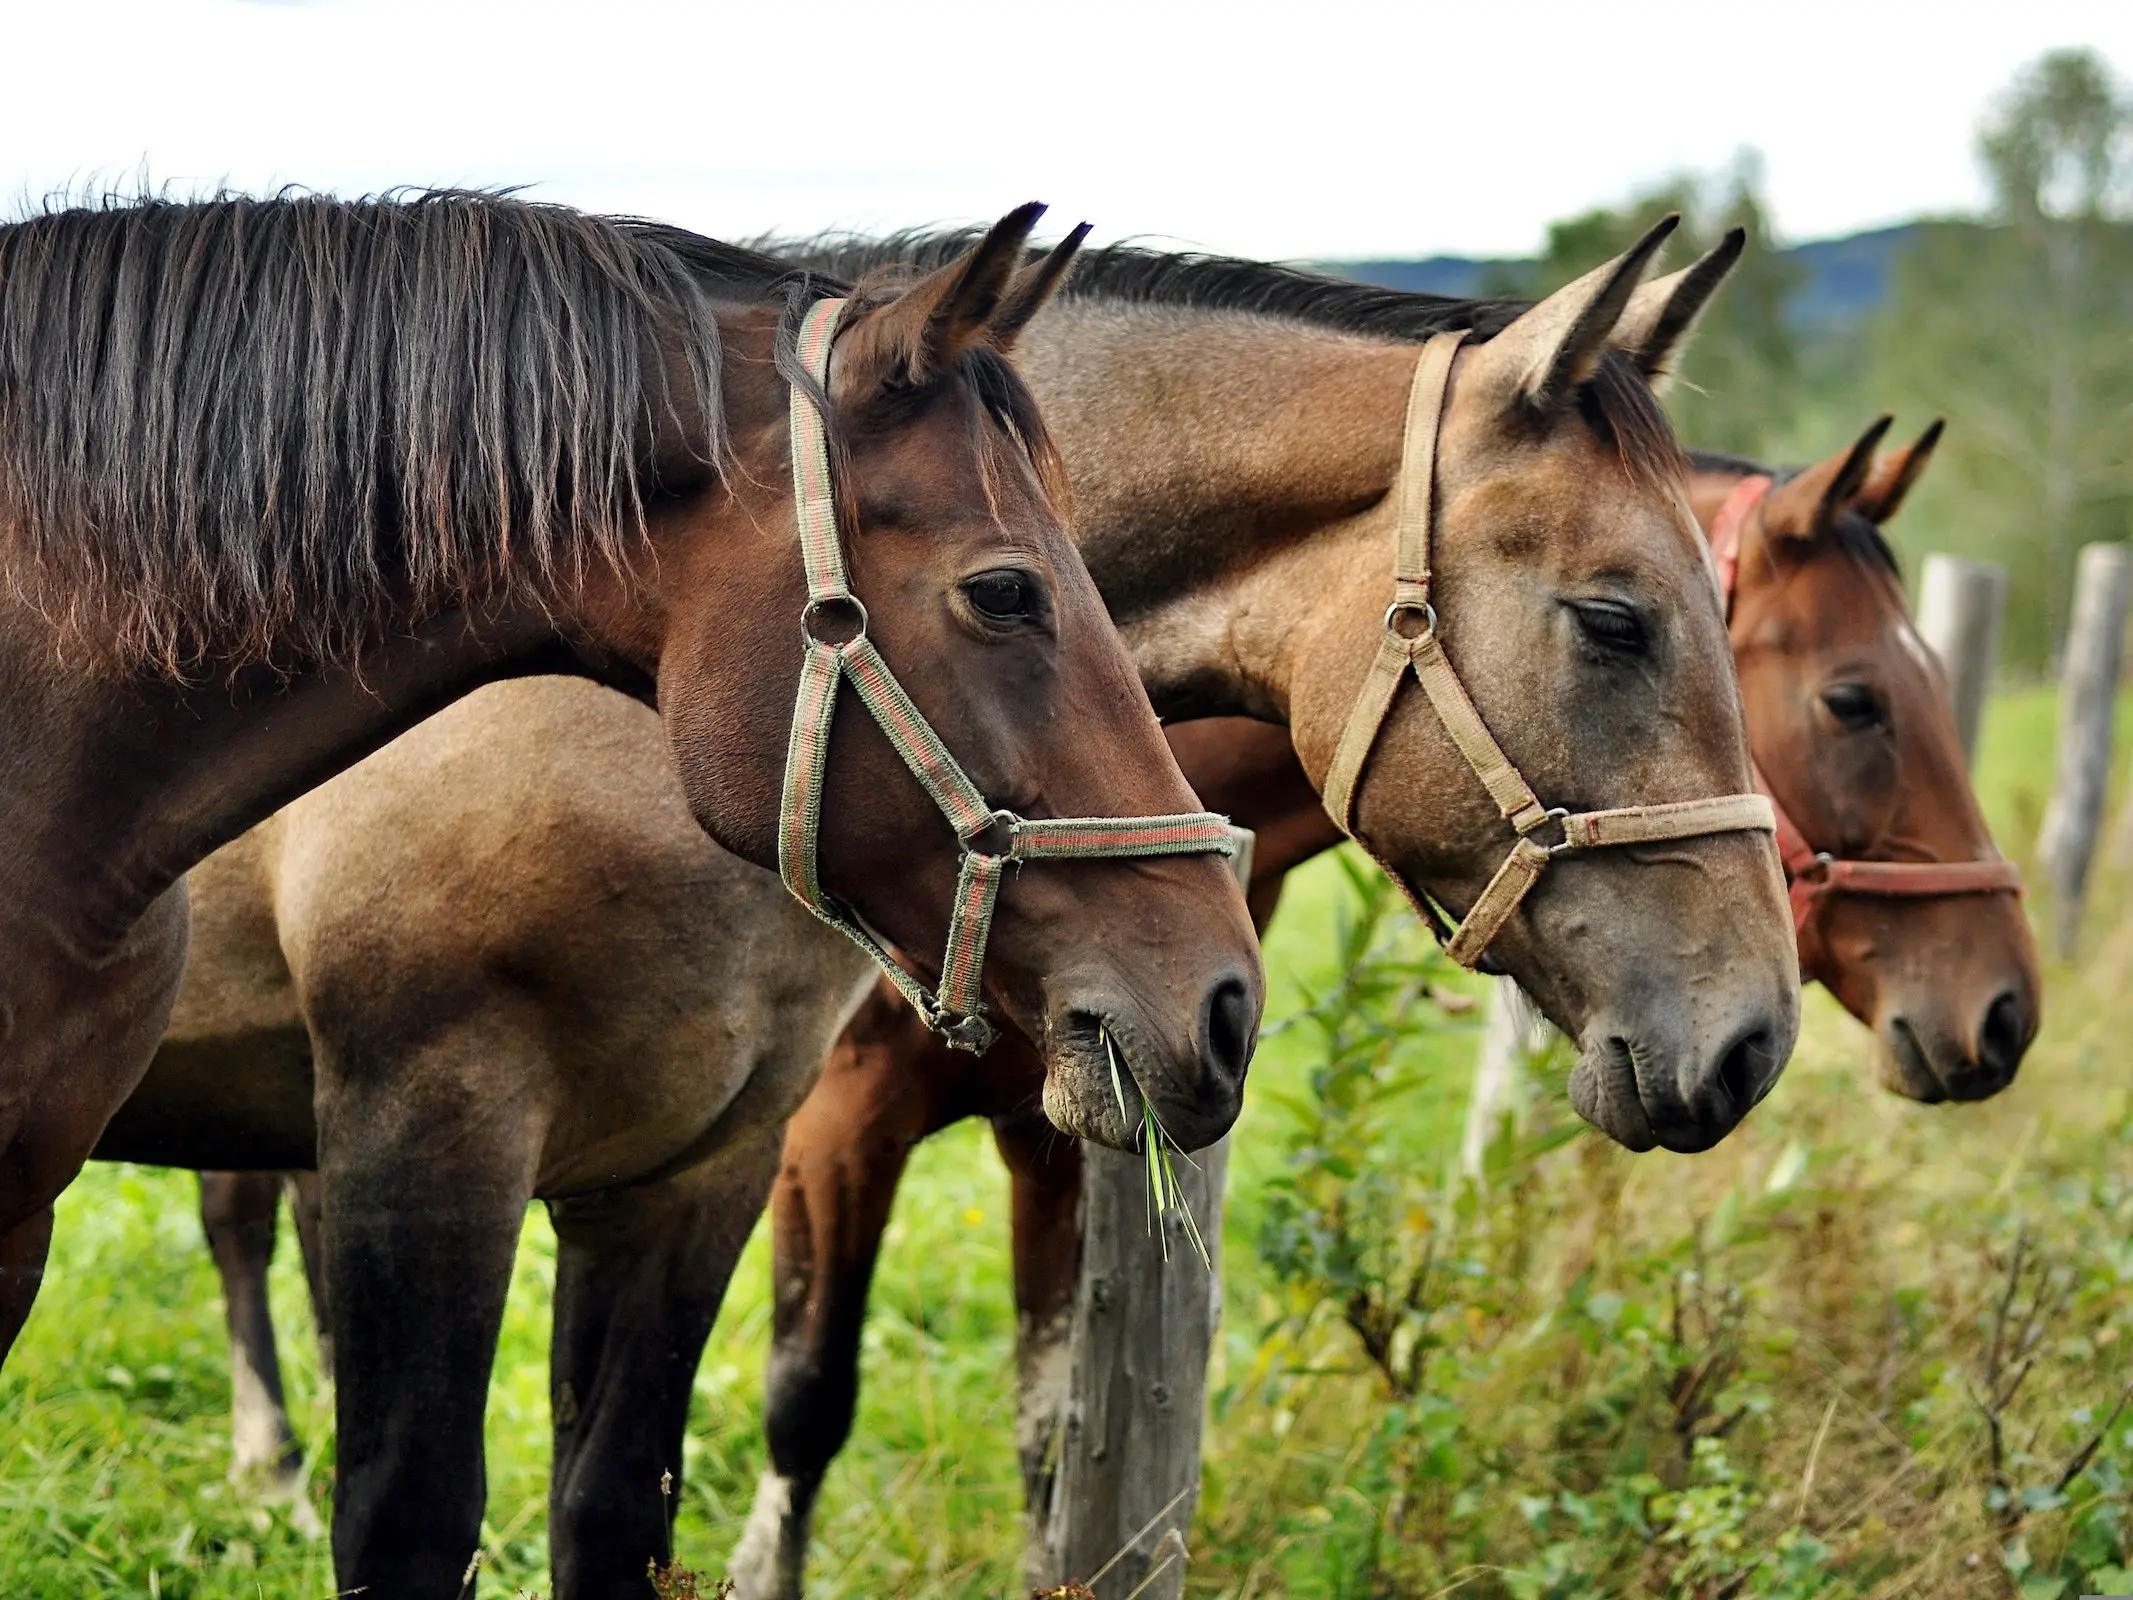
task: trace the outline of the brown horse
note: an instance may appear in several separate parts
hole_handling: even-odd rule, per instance
[[[385,1405],[438,1466],[425,1481],[440,1501],[479,1506],[479,1404],[516,1214],[527,1192],[552,1196],[562,1246],[554,1372],[557,1447],[550,1530],[560,1594],[640,1589],[645,1557],[665,1549],[661,1472],[677,1469],[689,1374],[733,1257],[774,1176],[781,1130],[865,984],[862,968],[833,974],[803,936],[744,909],[690,834],[648,826],[660,808],[619,752],[633,726],[527,695],[491,693],[300,804],[195,878],[200,903],[219,907],[159,1065],[112,1129],[103,1153],[195,1165],[297,1166],[318,1137],[328,1251],[347,1207],[431,1241],[427,1275],[351,1305],[326,1272],[342,1422],[337,1523],[369,1514],[347,1489],[351,1444],[391,1430],[361,1414]],[[1377,632],[1412,348],[1255,307],[1267,280],[1224,263],[1196,265],[1166,289],[1167,258],[1132,257],[1139,286],[1089,290],[1033,322],[1082,487],[1083,528],[1161,702],[1235,712],[1310,703],[1296,736],[1324,756],[1344,708],[1324,681],[1358,669]],[[1731,258],[1629,298],[1650,246],[1497,330],[1463,355],[1443,443],[1442,609],[1473,645],[1475,698],[1538,782],[1587,803],[1688,797],[1742,786],[1748,769],[1718,608],[1682,496],[1681,469],[1638,364],[1604,344],[1619,316],[1652,366]],[[1543,882],[1505,932],[1502,958],[1557,999],[1563,1021],[1591,1032],[1598,1080],[1620,1035],[1651,1040],[1654,1077],[1589,1102],[1624,1142],[1710,1143],[1760,1096],[1790,1043],[1793,960],[1775,861],[1763,836],[1734,835],[1594,858]],[[1378,761],[1410,782],[1370,782],[1364,813],[1375,844],[1449,902],[1470,898],[1502,858],[1507,830],[1416,695],[1402,702]],[[1553,956],[1550,931],[1603,915],[1708,987],[1714,1007],[1684,1015],[1642,971]],[[498,788],[499,745],[556,751],[548,793]],[[1638,759],[1572,711],[1601,693],[1622,696]],[[244,1193],[218,1183],[218,1237],[265,1237]],[[421,865],[431,852],[500,864],[474,879]],[[477,1150],[452,1105],[485,1108]],[[473,1284],[484,1296],[472,1325],[453,1306]],[[307,1020],[317,1085],[302,1070]],[[243,1086],[227,1064],[259,1063]]]
[[[775,1192],[775,1322],[765,1422],[773,1459],[750,1531],[763,1555],[742,1564],[745,1595],[797,1595],[809,1505],[856,1412],[859,1344],[871,1276],[902,1170],[917,1142],[968,1116],[987,1116],[1012,1179],[1013,1283],[1018,1313],[1018,1437],[1030,1506],[1049,1503],[1047,1454],[1057,1418],[1067,1325],[1079,1262],[1079,1148],[1049,1137],[1027,1111],[1038,1065],[1019,1041],[1002,1041],[978,1069],[941,1051],[876,994],[847,1027],[816,1089],[791,1124]],[[1776,482],[1744,529],[1731,617],[1753,749],[1764,778],[1809,839],[1838,855],[1923,863],[1998,860],[1969,784],[1941,673],[1914,632],[1881,524],[1894,515],[1940,434],[1870,464],[1885,420],[1849,450]],[[2009,1084],[2039,1022],[2040,980],[2032,933],[2013,894],[1828,895],[1798,929],[1803,976],[1819,979],[1881,1040],[1884,1084],[1922,1101],[1983,1099]],[[1340,840],[1278,729],[1219,718],[1167,730],[1182,767],[1202,799],[1258,832],[1249,900],[1263,930],[1289,870]],[[1743,479],[1769,470],[1731,457],[1693,456],[1690,497],[1708,528]],[[1022,1059],[1017,1071],[998,1070],[1005,1054]]]
[[[815,556],[846,541],[880,655],[906,673],[920,707],[991,794],[1029,814],[1183,812],[1192,801],[1048,492],[1057,457],[1005,351],[1055,285],[1073,245],[1026,267],[1027,206],[954,262],[902,289],[863,286],[827,321],[835,284],[795,276],[788,264],[684,234],[479,194],[405,201],[225,200],[64,211],[0,229],[0,717],[9,754],[0,775],[0,1346],[11,1343],[29,1309],[50,1238],[50,1205],[143,1074],[169,1015],[187,948],[182,872],[284,802],[485,681],[542,671],[587,675],[659,700],[679,789],[661,823],[693,819],[744,860],[776,864],[809,581],[796,548],[796,477],[822,512]],[[1103,1019],[1136,1087],[1186,1141],[1212,1138],[1234,1118],[1260,997],[1256,944],[1225,865],[1202,855],[1027,872],[1004,894],[984,991],[1055,1063],[1054,1116],[1095,1136],[1125,1139],[1092,1018]],[[939,950],[964,853],[890,740],[846,717],[830,739],[819,867],[828,890],[901,947]],[[329,1293],[360,1304],[435,1266],[398,1257],[354,1205],[328,1218]],[[464,1513],[418,1488],[379,1510],[398,1537]],[[455,1533],[450,1563],[387,1589],[457,1593],[470,1540]],[[835,461],[796,455],[818,416],[832,429]],[[378,1550],[351,1544],[343,1568],[366,1572]]]

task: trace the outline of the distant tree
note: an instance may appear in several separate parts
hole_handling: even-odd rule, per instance
[[[1883,405],[1944,412],[1952,419],[1946,462],[1929,476],[1912,529],[1931,527],[1936,542],[2003,561],[2011,571],[2007,647],[2013,658],[2041,667],[2057,656],[2068,611],[2074,555],[2081,542],[2126,537],[2133,501],[2133,235],[2122,215],[2133,170],[2133,105],[2095,53],[2071,49],[2047,55],[2020,72],[1981,129],[1977,149],[1993,190],[1994,214],[1986,224],[1947,223],[1925,227],[1899,264],[1892,298],[1876,329],[1873,374]]]
[[[1679,267],[1713,245],[1733,225],[1745,226],[1751,242],[1742,262],[1709,309],[1669,397],[1669,408],[1686,438],[1703,447],[1760,455],[1782,436],[1800,404],[1801,356],[1788,315],[1791,298],[1804,281],[1801,269],[1770,247],[1759,157],[1743,152],[1731,169],[1713,178],[1682,175],[1644,191],[1619,206],[1601,207],[1549,225],[1545,249],[1536,261],[1499,270],[1487,292],[1536,297],[1621,252],[1666,212],[1679,212],[1684,220],[1669,248],[1667,263]]]

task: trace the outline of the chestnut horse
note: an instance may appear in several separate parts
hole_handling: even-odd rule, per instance
[[[1005,351],[1051,291],[1075,243],[1025,266],[1033,205],[906,290],[863,286],[835,312],[837,287],[768,257],[669,230],[478,194],[401,201],[224,200],[67,210],[0,229],[0,709],[9,757],[0,771],[0,1347],[13,1343],[41,1278],[54,1200],[154,1056],[185,964],[188,916],[180,875],[265,815],[483,682],[561,671],[657,697],[678,790],[662,796],[661,826],[696,822],[742,860],[774,866],[795,818],[818,830],[821,885],[902,949],[940,950],[967,855],[907,766],[911,710],[896,742],[846,716],[833,729],[818,799],[781,804],[790,748],[812,758],[824,741],[794,735],[796,703],[822,733],[827,706],[799,696],[809,603],[846,542],[878,653],[820,645],[876,693],[901,668],[926,718],[996,798],[1035,815],[1183,813],[1192,800],[1049,493],[1057,456]],[[1123,1143],[1101,1018],[1137,1089],[1185,1141],[1212,1139],[1234,1119],[1261,998],[1258,951],[1227,866],[1204,854],[1028,871],[1003,894],[983,991],[1054,1063],[1048,1099],[1063,1125]],[[395,1594],[458,1593],[479,1513],[420,1484],[369,1503],[387,1538],[341,1548],[343,1576]],[[360,1305],[466,1262],[401,1255],[358,1204],[326,1214],[328,1297]],[[396,1112],[358,1100],[334,1159],[359,1167]],[[367,1441],[359,1422],[342,1430],[343,1470],[361,1484]],[[451,1127],[420,1130],[449,1155]]]
[[[454,1102],[482,1105],[490,1133],[530,1147],[517,1166],[455,1147],[454,1196],[480,1191],[482,1282],[499,1279],[524,1193],[551,1195],[559,1232],[551,1531],[558,1594],[640,1590],[645,1558],[665,1549],[660,1473],[677,1469],[690,1374],[736,1251],[775,1174],[782,1123],[813,1075],[864,986],[863,969],[831,981],[804,935],[739,907],[692,836],[652,828],[653,798],[621,806],[612,791],[650,780],[621,755],[631,725],[517,690],[489,695],[297,806],[195,877],[201,907],[218,907],[163,1057],[108,1138],[103,1153],[192,1165],[297,1166],[317,1138],[328,1235],[343,1207],[394,1212],[438,1241],[426,1292],[349,1306],[327,1272],[346,1462],[357,1374],[350,1341],[395,1338],[425,1401],[400,1407],[409,1432],[442,1419],[457,1437],[452,1494],[478,1492],[479,1405],[494,1313],[447,1358],[433,1329],[471,1253],[450,1208],[394,1182],[422,1160],[375,1161],[362,1186],[336,1181],[357,1124],[335,1109],[355,1087],[393,1111],[389,1137],[419,1143]],[[1080,525],[1159,703],[1171,709],[1289,710],[1296,737],[1321,769],[1378,628],[1413,348],[1257,307],[1258,273],[1134,256],[1136,283],[1081,291],[1031,323],[1080,484]],[[1631,297],[1656,239],[1464,350],[1442,439],[1440,604],[1483,712],[1542,787],[1587,804],[1685,798],[1743,787],[1749,773],[1719,609],[1683,497],[1680,459],[1645,382],[1730,263],[1731,253]],[[1601,852],[1551,871],[1504,930],[1499,955],[1591,1040],[1587,1107],[1625,1143],[1702,1147],[1723,1134],[1767,1087],[1790,1045],[1795,959],[1768,835],[1733,833],[1646,852]],[[1397,702],[1363,797],[1366,831],[1396,867],[1452,904],[1470,901],[1502,860],[1508,831],[1418,695]],[[547,791],[497,790],[493,752],[523,720],[554,758]],[[246,1195],[215,1184],[218,1242],[270,1239],[272,1180]],[[1643,967],[1556,953],[1554,940],[1602,914],[1652,960]],[[471,877],[422,865],[445,848],[519,865]],[[1702,985],[1714,1004],[1685,1013],[1661,969]],[[1606,694],[1624,707],[1616,733],[1574,710]],[[1622,1039],[1649,1041],[1650,1080],[1627,1075]],[[232,1322],[257,1328],[257,1299],[232,1289]],[[258,1350],[240,1367],[265,1394],[270,1355]],[[283,1424],[240,1436],[283,1442]],[[1607,348],[1618,320],[1631,355]]]
[[[1050,1137],[1029,1110],[1037,1065],[1019,1041],[1005,1040],[978,1064],[948,1056],[877,994],[856,1015],[789,1131],[774,1200],[775,1304],[766,1416],[773,1466],[758,1500],[759,1526],[774,1528],[780,1578],[743,1593],[796,1595],[808,1507],[856,1412],[860,1339],[872,1271],[902,1171],[917,1142],[968,1116],[987,1116],[1011,1176],[1014,1292],[1018,1311],[1018,1437],[1029,1506],[1042,1516],[1079,1249],[1079,1147]],[[1744,477],[1776,478],[1742,531],[1731,620],[1753,750],[1762,776],[1806,838],[1835,856],[1905,863],[1999,860],[1970,787],[1941,672],[1914,632],[1882,525],[1895,513],[1940,436],[1938,423],[1915,446],[1872,460],[1886,418],[1850,449],[1793,475],[1715,454],[1692,456],[1690,500],[1710,528]],[[2015,894],[1958,892],[1826,895],[1798,925],[1802,976],[1821,980],[1880,1039],[1883,1084],[1920,1101],[1982,1099],[2007,1086],[2038,1025],[2041,986],[2034,940]],[[1167,730],[1182,767],[1203,801],[1257,831],[1249,901],[1263,931],[1287,872],[1340,840],[1278,728],[1214,718]],[[999,1069],[1009,1053],[1024,1061],[1016,1073]]]

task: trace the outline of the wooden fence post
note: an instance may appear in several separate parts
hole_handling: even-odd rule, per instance
[[[2007,583],[2005,568],[1996,564],[1931,553],[1924,562],[1917,614],[1918,631],[1946,669],[1954,715],[1966,760],[1974,765],[1977,734],[1998,652]]]
[[[2116,688],[2121,668],[2125,619],[2133,582],[2133,549],[2121,544],[2093,543],[2080,549],[2071,621],[2061,675],[2056,779],[2037,847],[2055,897],[2058,952],[2063,959],[2074,952],[2108,781]]]
[[[1504,1114],[1521,1117],[1529,1090],[1529,1065],[1545,1044],[1548,1026],[1509,978],[1499,978],[1490,987],[1461,1148],[1461,1172],[1472,1180],[1482,1175],[1486,1153]]]
[[[1150,1222],[1146,1156],[1084,1144],[1080,1218],[1082,1255],[1068,1344],[1068,1378],[1053,1445],[1056,1455],[1049,1506],[1031,1508],[1039,1531],[1027,1565],[1032,1581],[1047,1587],[1086,1582],[1101,1600],[1180,1600],[1198,1494],[1208,1363],[1220,1321],[1223,1207],[1229,1140],[1225,1138],[1175,1166],[1181,1196],[1209,1253],[1205,1264],[1176,1212]],[[1232,866],[1241,888],[1250,886],[1255,840],[1250,830],[1234,829]]]
[[[1100,1600],[1177,1600],[1183,1589],[1189,1538],[1197,1503],[1207,1367],[1220,1310],[1221,1208],[1228,1150],[1227,1137],[1177,1167],[1181,1186],[1214,1261],[1205,1267],[1176,1214],[1157,1220],[1165,1243],[1149,1237],[1145,1158],[1085,1144],[1081,1209],[1083,1261],[1068,1350],[1069,1380],[1055,1442],[1057,1464],[1037,1562],[1041,1584],[1089,1583]]]

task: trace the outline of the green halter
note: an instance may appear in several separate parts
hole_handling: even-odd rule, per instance
[[[869,641],[866,610],[849,587],[838,530],[825,421],[802,386],[794,384],[789,399],[796,519],[809,596],[800,618],[805,647],[788,750],[779,845],[780,876],[798,900],[865,950],[932,1028],[954,1047],[981,1054],[996,1034],[983,1013],[980,985],[984,955],[1002,877],[1008,863],[1047,859],[1139,857],[1197,853],[1236,854],[1235,831],[1215,813],[1030,820],[989,806]],[[830,729],[841,681],[848,680],[903,760],[944,814],[962,845],[962,860],[937,994],[932,993],[820,885],[817,862],[822,792]],[[831,347],[844,300],[826,299],[810,308],[797,335],[797,355],[805,370],[826,388]],[[818,638],[813,629],[819,615],[832,606],[857,616],[857,632],[840,644]],[[976,846],[1005,838],[1007,849],[997,853]]]

